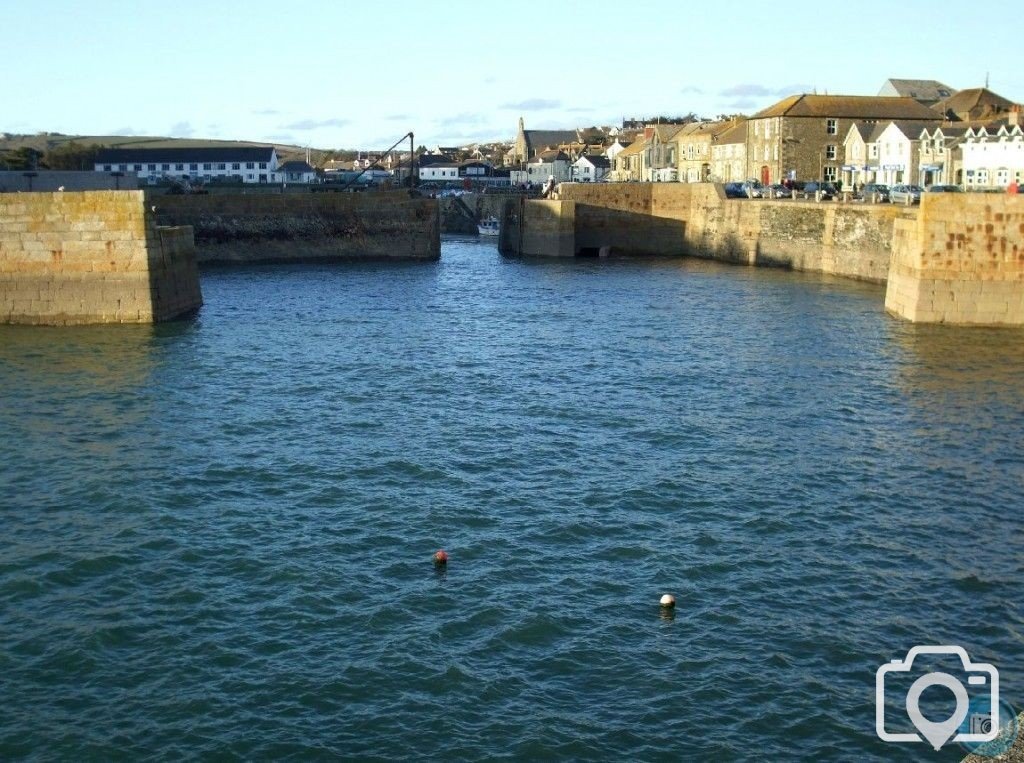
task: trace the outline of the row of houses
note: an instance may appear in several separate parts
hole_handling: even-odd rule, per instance
[[[226,146],[104,149],[97,154],[94,166],[96,172],[136,176],[141,184],[153,184],[168,180],[204,183],[221,182],[266,183],[309,183],[315,180],[317,171],[306,161],[280,162],[275,148],[271,146]]]
[[[983,87],[956,92],[941,83],[926,80],[889,80],[878,96],[793,95],[749,117],[712,121],[690,121],[679,124],[648,124],[631,142],[620,135],[610,145],[581,147],[579,155],[572,155],[580,136],[568,131],[524,131],[521,121],[516,146],[528,153],[529,178],[552,175],[559,181],[591,179],[574,176],[581,161],[592,162],[597,155],[608,161],[607,179],[621,181],[674,182],[727,182],[755,179],[767,185],[784,181],[817,179],[852,186],[871,182],[963,185],[968,188],[996,188],[1024,180],[1024,144],[1019,105]]]

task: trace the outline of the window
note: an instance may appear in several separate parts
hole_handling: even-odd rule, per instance
[[[837,146],[834,144],[828,144],[825,148],[825,158],[831,160],[835,160],[837,156]]]
[[[209,171],[213,168],[212,167],[211,163],[204,163],[203,166],[203,170],[205,171]]]
[[[826,122],[826,130],[827,134],[832,135],[836,135],[838,132],[838,119],[827,119]]]
[[[165,163],[161,165],[161,166],[162,171],[166,171],[165,172],[170,170],[170,164]]]
[[[254,162],[247,162],[246,165],[246,169],[255,169],[255,165]]]
[[[1009,183],[1009,170],[1005,168],[1001,168],[996,171],[996,185],[1001,186],[1007,186]]]
[[[982,169],[977,171],[976,176],[976,180],[979,185],[988,185],[988,169]]]
[[[259,164],[259,168],[264,170],[267,169],[267,163],[265,162],[260,162]]]
[[[226,170],[226,163],[217,163],[217,170],[224,171]]]
[[[870,144],[868,148],[868,154],[869,158],[874,159],[878,158],[878,144]]]
[[[231,169],[234,170],[241,170],[240,163],[236,162],[231,164]]]
[[[175,166],[175,170],[178,171],[184,171],[184,164],[182,163],[177,163]]]
[[[834,166],[826,166],[823,170],[823,178],[825,182],[835,182],[837,178],[837,168]]]
[[[112,165],[108,164],[104,164],[106,165],[103,165],[103,171],[108,172],[112,171]]]
[[[141,172],[143,168],[144,167],[140,164],[134,164],[133,166],[133,170],[137,172]]]
[[[196,163],[190,163],[189,167],[190,171],[194,172],[198,171],[198,164]]]
[[[120,164],[117,169],[121,172],[126,172],[127,170],[127,165],[125,164]]]
[[[156,171],[156,164],[148,164],[147,167],[148,171],[152,173]]]

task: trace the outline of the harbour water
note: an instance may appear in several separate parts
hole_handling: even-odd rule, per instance
[[[526,261],[501,259],[490,241],[450,239],[439,262],[214,269],[203,274],[204,308],[193,321],[150,327],[0,328],[0,691],[0,759],[266,758],[732,760],[736,759],[917,760],[924,746],[884,744],[874,733],[874,670],[916,644],[956,643],[1000,670],[1004,701],[1024,706],[1024,513],[1024,332],[910,325],[884,315],[879,285],[687,260]],[[965,751],[953,744],[928,759],[957,761]],[[657,607],[665,591],[679,600],[672,615]],[[430,562],[438,547],[451,554],[445,571]]]

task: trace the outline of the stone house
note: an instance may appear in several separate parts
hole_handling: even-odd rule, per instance
[[[611,179],[618,181],[639,181],[645,178],[646,173],[645,160],[647,155],[645,139],[638,139],[619,153],[615,158],[611,175]]]
[[[580,141],[579,130],[525,130],[524,121],[521,116],[518,123],[517,135],[512,148],[507,156],[509,163],[533,160],[540,152],[552,149],[556,149],[560,146]]]
[[[659,124],[647,126],[644,131],[645,145],[645,172],[640,179],[653,182],[669,182],[677,180],[677,145],[674,138],[686,125]]]
[[[841,144],[853,122],[909,121],[922,125],[936,121],[936,112],[911,97],[804,95],[791,96],[752,116],[747,122],[746,159],[746,175],[768,185],[786,178],[802,180],[817,179],[834,182],[840,180]]]
[[[745,120],[736,120],[711,143],[711,175],[710,180],[714,182],[738,182],[746,179],[746,142],[747,126]]]
[[[707,182],[713,174],[712,161],[712,147],[717,138],[736,125],[736,121],[722,121],[718,122],[696,122],[685,125],[674,137],[677,147],[676,154],[677,158],[678,180],[682,182]]]
[[[968,125],[943,124],[932,128],[923,128],[919,136],[918,146],[919,154],[919,167],[922,177],[921,184],[926,186],[933,184],[949,184],[962,185],[964,181],[963,170],[963,156],[961,147]]]
[[[953,95],[936,103],[933,107],[945,120],[952,122],[989,122],[1004,118],[1013,110],[1015,103],[985,88],[972,88],[957,92]]]

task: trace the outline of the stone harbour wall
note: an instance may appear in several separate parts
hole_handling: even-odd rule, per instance
[[[786,267],[884,283],[887,276],[895,219],[908,214],[907,209],[888,205],[839,204],[832,202],[726,199],[721,187],[713,184],[640,183],[632,184],[562,184],[559,198],[576,202],[578,220],[590,220],[592,226],[618,231],[610,251],[696,256],[743,264]],[[584,237],[592,239],[592,228],[577,231]],[[630,222],[626,232],[612,218]],[[592,249],[598,242],[589,239],[585,245]],[[580,206],[593,210],[581,213]]]
[[[899,221],[891,268],[887,285],[885,307],[892,314],[917,322],[989,325],[1024,325],[1024,196],[997,194],[943,194],[925,196],[918,216]]]
[[[202,303],[191,229],[159,227],[141,191],[97,191],[85,192],[0,194],[0,322],[59,325],[98,323],[145,323],[173,319],[196,311]]]
[[[199,264],[289,263],[360,259],[398,259],[435,260],[440,257],[440,235],[437,200],[410,196],[408,191],[355,193],[174,195],[150,194],[147,198],[161,224],[193,227]]]
[[[892,205],[781,200],[726,200],[721,186],[710,184],[636,183],[632,184],[562,184],[557,201],[524,201],[519,208],[506,210],[500,244],[503,253],[537,256],[569,256],[623,254],[690,255],[749,265],[778,266],[887,284],[886,310],[910,321],[987,325],[1024,325],[1024,196],[968,193],[925,195],[919,208]]]

